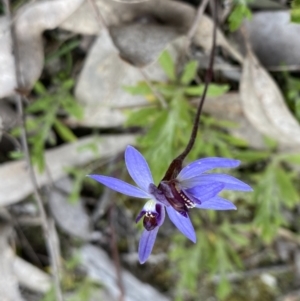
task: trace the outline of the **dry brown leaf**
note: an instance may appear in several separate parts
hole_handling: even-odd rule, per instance
[[[129,29],[124,28],[125,24],[132,26],[136,30],[137,23],[145,28],[142,32],[147,32],[146,28],[149,26],[149,32],[152,26],[156,26],[158,30],[147,33],[147,39],[151,42],[151,38],[156,44],[158,40],[162,45],[167,40],[163,31],[169,32],[172,28],[172,35],[176,33],[182,35],[186,34],[195,18],[196,12],[192,6],[177,1],[155,0],[132,4],[123,3],[112,1],[98,0],[97,5],[108,27],[115,26],[119,27],[120,31],[117,37],[113,33],[113,38],[120,51],[120,56],[125,57],[128,51],[127,47],[131,47],[130,42],[124,47],[120,47],[116,40],[121,39],[124,31],[129,31]],[[62,28],[81,33],[90,34],[96,34],[101,30],[96,19],[91,17],[94,13],[90,3],[84,3],[76,12],[60,25]],[[194,43],[202,47],[207,51],[211,50],[212,42],[213,22],[208,16],[203,15],[200,20],[194,39]],[[239,52],[233,47],[229,43],[219,28],[217,34],[217,44],[227,50],[229,54],[242,64],[243,58]],[[158,55],[154,56],[149,48],[145,46],[143,50],[147,57],[152,55],[152,61],[156,60]],[[159,25],[155,20],[160,20],[163,26]],[[163,45],[158,53],[160,53],[164,47]],[[139,65],[138,62],[133,64]],[[133,31],[132,36],[135,36]],[[143,21],[144,23],[137,21]]]
[[[204,14],[201,18],[197,28],[197,30],[193,38],[193,42],[197,45],[201,46],[203,48],[208,52],[210,52],[212,46],[213,28],[214,27],[213,20],[209,17],[205,15]],[[242,64],[243,62],[243,58],[241,54],[229,43],[220,29],[218,28],[217,30],[216,45],[223,47],[235,60]]]
[[[21,295],[19,290],[17,278],[16,278],[13,267],[15,256],[8,242],[11,235],[12,229],[8,226],[1,222],[0,227],[0,271],[1,275],[0,286],[0,300],[11,301],[22,301],[24,300]]]
[[[41,1],[22,6],[18,11],[14,19],[17,49],[12,49],[11,28],[11,21],[4,17],[0,17],[0,98],[14,94],[17,84],[15,72],[15,65],[13,53],[17,51],[18,53],[21,87],[27,90],[30,90],[39,77],[43,68],[44,59],[42,35],[43,31],[55,28],[77,9],[84,0],[58,0],[54,1]]]
[[[216,118],[224,120],[228,120],[236,123],[237,127],[229,129],[230,133],[234,136],[246,140],[251,147],[258,149],[265,149],[266,145],[265,145],[263,137],[259,131],[249,122],[244,114],[239,93],[226,93],[226,94],[216,97],[209,98],[205,101],[203,111],[210,114]]]
[[[156,61],[163,49],[171,42],[180,36],[180,32],[177,31],[175,27],[157,25],[147,24],[136,24],[124,25],[124,24],[118,27],[114,27],[110,28],[111,36],[115,45],[118,49],[122,58],[133,65],[138,66],[144,66]]]
[[[290,22],[290,11],[267,11],[255,13],[252,18],[244,23],[253,51],[259,59],[262,64],[266,66],[281,66],[282,64],[291,65],[299,65],[300,61],[300,38],[299,40],[300,32],[300,25],[295,23]]]
[[[244,61],[240,89],[241,100],[244,112],[248,119],[259,132],[276,140],[283,146],[288,147],[293,147],[300,146],[300,128],[299,124],[288,109],[286,105],[283,97],[277,85],[271,77],[260,64],[252,52],[249,51]]]
[[[17,279],[20,284],[21,285],[33,291],[41,293],[46,293],[51,287],[51,279],[50,275],[49,275],[44,272],[23,259],[19,257],[15,257],[13,263],[13,269]]]
[[[49,1],[32,3],[22,7],[18,12],[16,18],[15,27],[19,59],[19,65],[21,77],[22,88],[30,90],[40,75],[43,68],[44,58],[42,36],[43,31],[53,29],[61,23],[79,7],[84,0],[59,0],[57,1]]]
[[[99,10],[105,20],[108,27],[117,52],[125,60],[136,66],[143,66],[148,65],[156,61],[159,55],[168,44],[180,36],[186,33],[194,18],[195,14],[194,8],[188,5],[174,1],[156,0],[139,3],[135,3],[130,5],[118,2],[101,0],[97,2]],[[95,13],[89,3],[85,3],[64,23],[61,25],[63,28],[82,33],[96,34],[100,32],[100,28],[95,17]],[[90,14],[94,14],[93,19],[89,18]]]
[[[87,270],[87,274],[95,281],[102,284],[117,301],[120,294],[119,289],[117,283],[118,282],[114,264],[108,256],[103,250],[92,245],[86,245],[81,248],[80,253],[82,260],[82,264],[85,268]],[[148,284],[144,284],[138,279],[130,273],[128,271],[122,270],[122,278],[124,283],[125,295],[125,301],[151,301],[155,300],[164,301],[169,301],[169,299]]]
[[[122,108],[129,106],[138,106],[147,103],[144,97],[140,96],[133,96],[123,90],[123,86],[135,85],[139,81],[145,81],[139,70],[119,57],[118,52],[109,35],[104,30],[93,46],[86,61],[75,89],[75,96],[85,109],[84,118],[79,121],[73,121],[77,124],[88,126],[108,127],[119,126],[123,124],[126,118]],[[157,62],[148,66],[143,69],[148,75],[151,80],[163,81],[167,78]],[[178,40],[174,44],[181,44]]]
[[[55,220],[62,230],[69,234],[82,239],[88,241],[94,237],[90,227],[90,219],[83,206],[82,200],[76,200],[76,202],[71,204],[68,200],[68,197],[72,189],[73,182],[68,178],[63,178],[55,183],[55,187],[59,188],[59,190],[53,188],[49,193],[49,207],[53,216]]]
[[[10,23],[7,17],[0,17],[0,98],[6,97],[12,93],[16,87],[16,79],[14,59],[12,49],[12,44],[10,30]]]
[[[183,33],[186,33],[192,23],[195,15],[195,9],[189,5],[181,2],[165,0],[154,0],[128,4],[116,1],[97,0],[96,4],[108,27],[132,23],[161,24],[178,29]],[[60,25],[59,27],[72,31],[84,34],[98,34],[100,30],[100,26],[95,17],[95,13],[92,7],[88,1],[86,1],[71,16]]]
[[[134,144],[135,137],[132,135],[109,135],[97,140],[93,137],[88,137],[80,139],[77,142],[64,145],[60,147],[47,151],[45,155],[47,165],[53,181],[56,181],[66,175],[65,167],[77,166],[85,164],[99,157],[104,158],[115,155],[125,149],[126,145],[130,144]],[[20,201],[33,192],[33,188],[32,183],[26,168],[26,163],[22,160],[5,163],[0,165],[0,207]],[[47,184],[51,180],[46,173],[42,174],[36,173],[39,186]],[[78,151],[79,148],[90,144],[94,142],[98,149],[99,154],[96,154],[90,150]]]

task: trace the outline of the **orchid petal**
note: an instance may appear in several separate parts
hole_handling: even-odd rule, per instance
[[[225,184],[223,189],[228,190],[251,191],[252,191],[252,188],[247,184],[239,180],[232,176],[224,174],[205,174],[185,180],[180,183],[183,187],[190,188],[191,188],[195,186],[206,185],[210,185],[217,182]]]
[[[197,160],[189,164],[185,167],[182,169],[177,178],[181,181],[190,178],[198,176],[205,172],[206,172],[212,169],[219,168],[232,168],[236,167],[240,164],[239,160],[224,158],[212,157],[210,158],[205,158]]]
[[[89,175],[87,176],[114,190],[123,194],[134,197],[141,198],[147,198],[152,197],[144,191],[139,188],[125,182],[121,180],[111,177],[100,175]]]
[[[144,215],[145,215],[146,211],[143,209],[142,209],[137,216],[135,220],[135,221],[137,224]]]
[[[196,186],[187,190],[188,194],[192,194],[193,196],[201,201],[201,203],[205,202],[211,198],[216,196],[217,194],[223,190],[225,186],[223,183],[217,182],[216,183],[212,183],[208,185],[206,185]]]
[[[158,202],[156,205],[156,209],[158,214],[157,223],[158,221],[158,226],[161,226],[163,223],[165,219],[165,207],[161,205]]]
[[[235,205],[229,201],[220,197],[216,196],[216,197],[210,199],[204,203],[200,205],[196,205],[197,208],[201,209],[220,210],[235,210],[237,209]]]
[[[148,192],[149,184],[154,182],[153,181],[152,174],[146,161],[142,154],[133,147],[131,146],[127,146],[125,153],[125,160],[128,172],[137,185],[142,189],[147,192]]]
[[[159,227],[155,227],[154,229],[150,231],[144,230],[141,237],[139,244],[138,252],[139,256],[139,260],[141,264],[145,263],[152,251],[156,238]]]
[[[158,201],[166,206],[170,206],[170,205],[165,196],[163,192],[157,188],[154,184],[151,183],[149,186],[149,190],[148,188],[149,194],[151,194],[154,198],[154,199]]]
[[[171,207],[166,207],[167,212],[170,219],[178,229],[180,231],[189,239],[193,242],[196,243],[196,236],[194,228],[188,216],[186,217],[183,216]]]

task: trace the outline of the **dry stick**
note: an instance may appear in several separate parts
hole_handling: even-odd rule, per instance
[[[59,270],[58,266],[59,266],[58,260],[56,256],[57,253],[54,246],[49,233],[47,217],[43,204],[41,197],[38,191],[38,184],[36,178],[35,173],[31,164],[30,155],[27,142],[27,135],[24,122],[24,118],[22,117],[21,134],[21,141],[26,160],[30,178],[33,185],[34,191],[34,196],[36,200],[41,218],[42,226],[47,246],[48,253],[50,257],[51,265],[53,272],[53,280],[55,288],[56,295],[57,301],[63,301],[62,292],[60,286],[59,274]],[[22,116],[24,116],[23,108],[22,99],[20,95],[16,95],[16,102],[18,113]]]
[[[99,26],[99,27],[103,27],[103,29],[107,30],[109,33],[108,28],[106,22],[104,18],[100,12],[100,11],[95,1],[96,0],[88,0],[88,2],[93,10],[94,11],[96,20]]]
[[[203,16],[204,12],[209,1],[210,0],[203,0],[199,6],[197,10],[197,13],[192,25],[188,32],[187,36],[188,38],[188,42],[190,43],[195,34],[200,21],[202,16]]]
[[[139,70],[144,79],[149,87],[152,91],[155,96],[159,101],[162,107],[162,108],[167,109],[168,106],[167,103],[162,95],[157,90],[152,84],[148,77],[147,73],[141,68],[139,68]]]
[[[119,255],[116,243],[116,235],[115,230],[113,224],[113,208],[111,208],[110,215],[110,224],[112,231],[111,243],[111,247],[113,252],[113,258],[117,276],[117,282],[120,292],[120,301],[124,301],[125,299],[125,291],[123,283],[123,280],[121,272],[121,267],[120,262]],[[109,35],[109,31],[104,18],[101,13],[97,5],[96,4],[95,0],[88,0],[89,3],[93,9],[95,14],[95,16],[100,28],[103,27],[103,29],[107,31]]]
[[[56,251],[53,243],[50,237],[48,226],[47,216],[45,211],[41,197],[38,190],[38,185],[34,171],[31,162],[29,150],[27,140],[27,133],[25,127],[25,119],[22,100],[23,96],[16,94],[15,97],[17,109],[19,115],[21,119],[21,142],[25,156],[29,173],[30,178],[33,186],[34,192],[34,196],[36,200],[41,218],[43,231],[45,239],[53,273],[53,281],[55,289],[56,297],[57,301],[63,301],[62,291],[61,290],[60,285],[58,265],[58,261],[55,255]],[[12,42],[13,48],[15,52],[15,70],[18,88],[22,86],[21,77],[19,67],[19,55],[17,47],[17,42],[14,30],[12,25],[11,30]],[[6,16],[11,20],[10,5],[9,0],[3,0],[3,3],[6,10]]]
[[[195,142],[198,130],[200,117],[207,92],[210,81],[211,82],[213,71],[214,56],[216,45],[217,21],[217,7],[216,0],[212,0],[214,7],[214,19],[213,40],[212,49],[211,49],[209,65],[205,75],[205,84],[203,93],[200,99],[199,105],[196,114],[192,131],[188,144],[183,152],[177,157],[172,161],[162,181],[168,181],[174,179],[182,168],[183,159],[184,160],[191,150]]]

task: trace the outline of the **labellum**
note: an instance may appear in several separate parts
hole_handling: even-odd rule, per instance
[[[192,197],[187,195],[180,187],[179,182],[178,184],[176,180],[172,180],[168,181],[163,181],[161,182],[159,187],[164,194],[170,205],[178,212],[185,217],[187,217],[188,210],[191,208],[195,207],[195,203],[192,199]]]

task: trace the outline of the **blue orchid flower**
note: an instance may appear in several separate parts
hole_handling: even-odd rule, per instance
[[[229,201],[218,196],[223,189],[229,190],[252,191],[251,187],[243,182],[231,176],[224,174],[205,173],[216,168],[233,168],[239,165],[240,161],[234,159],[218,158],[208,158],[200,159],[191,163],[182,169],[175,179],[168,181],[162,181],[159,186],[155,186],[150,169],[145,159],[140,152],[131,146],[127,146],[125,153],[125,160],[127,169],[132,179],[134,180],[138,187],[134,186],[116,178],[100,175],[89,175],[89,177],[114,190],[123,194],[133,197],[148,199],[144,206],[136,218],[136,222],[140,221],[143,216],[144,230],[140,239],[138,252],[139,256],[139,260],[141,264],[145,263],[152,251],[159,228],[163,223],[165,219],[165,209],[170,219],[178,229],[189,239],[195,243],[196,241],[196,234],[188,214],[188,211],[192,208],[219,210],[236,210],[235,205]]]

